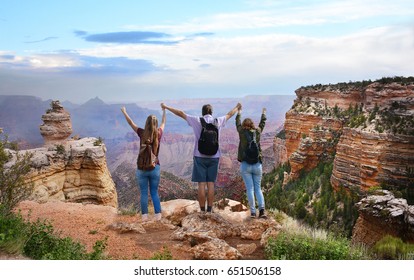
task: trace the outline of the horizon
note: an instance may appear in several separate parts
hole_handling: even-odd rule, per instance
[[[312,84],[332,84],[350,81],[375,80],[383,77],[404,76],[414,76],[414,66],[407,62],[414,54],[414,2],[406,0],[387,1],[383,0],[351,1],[335,0],[301,1],[289,2],[278,0],[249,0],[194,2],[186,0],[141,2],[129,0],[106,3],[97,0],[61,2],[47,0],[39,1],[5,1],[0,12],[0,31],[7,40],[0,41],[0,95],[23,95],[36,96],[44,100],[52,99],[67,100],[74,103],[83,103],[97,96],[107,103],[168,100],[177,100],[191,98],[241,98],[251,95],[293,95],[297,88]]]

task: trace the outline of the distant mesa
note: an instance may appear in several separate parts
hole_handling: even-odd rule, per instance
[[[57,100],[51,102],[51,108],[46,111],[46,114],[42,115],[42,121],[44,122],[40,127],[40,132],[44,140],[46,146],[47,146],[66,141],[72,133],[72,125],[70,115],[63,107],[60,103],[61,102]]]

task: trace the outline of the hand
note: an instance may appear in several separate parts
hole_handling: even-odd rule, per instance
[[[262,114],[266,114],[266,108],[263,108],[262,110]]]
[[[240,109],[241,111],[242,107],[241,103],[237,103],[237,104],[236,106],[239,111]]]
[[[123,113],[126,113],[126,109],[124,105],[123,107],[122,105],[121,110]]]
[[[160,105],[163,111],[164,110],[166,109],[166,105],[163,103],[160,104]]]

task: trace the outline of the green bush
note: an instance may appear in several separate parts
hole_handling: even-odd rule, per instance
[[[70,237],[61,237],[54,230],[50,222],[37,220],[36,222],[25,221],[19,213],[11,213],[7,215],[0,214],[0,249],[8,253],[15,254],[23,254],[32,259],[66,260],[97,259],[104,259],[104,251],[106,247],[106,239],[97,241],[94,246],[92,252],[88,253],[84,245],[78,242],[73,241]]]
[[[278,260],[286,259],[287,260],[351,260],[366,259],[367,257],[363,249],[352,247],[346,238],[329,236],[325,238],[318,238],[301,233],[295,233],[282,231],[275,239],[270,239],[265,249],[267,259]]]
[[[25,243],[29,234],[29,227],[24,221],[20,214],[12,214],[4,215],[5,212],[1,211],[0,212],[0,229],[0,250],[10,254],[22,254]]]
[[[376,243],[372,249],[372,254],[378,259],[396,260],[403,259],[414,259],[414,244],[409,244],[405,243],[399,238],[394,237],[389,235],[385,235],[381,240]]]
[[[157,252],[149,259],[152,260],[170,260],[174,259],[172,257],[171,251],[167,248],[169,247],[164,246],[162,250],[162,251]]]
[[[28,197],[32,192],[32,188],[30,184],[25,184],[25,176],[30,170],[30,166],[32,154],[28,153],[23,154],[18,152],[15,153],[15,158],[14,163],[10,166],[6,166],[13,157],[5,148],[8,148],[10,143],[7,136],[0,132],[0,207],[1,214],[8,215],[17,204]]]

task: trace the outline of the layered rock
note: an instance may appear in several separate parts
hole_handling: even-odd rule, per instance
[[[280,139],[282,138],[275,137],[273,143],[273,147],[274,157],[275,161],[274,166],[276,168],[285,163],[286,161],[287,163],[287,154],[286,143],[285,139]]]
[[[342,135],[336,149],[336,154],[333,171],[331,178],[332,185],[337,188],[341,186],[349,188],[356,186],[367,191],[370,187],[378,186],[385,183],[386,185],[394,187],[413,187],[413,178],[409,176],[407,168],[414,165],[414,137],[406,135],[394,135],[387,133],[382,133],[368,132],[356,129],[348,128],[344,128]]]
[[[112,206],[117,208],[117,195],[114,182],[108,169],[105,156],[106,150],[105,145],[101,143],[95,138],[85,138],[78,140],[70,140],[64,144],[29,150],[19,152],[22,153],[28,152],[33,154],[31,165],[31,170],[27,177],[27,181],[33,188],[33,193],[31,199],[40,202],[45,202],[55,200],[73,202],[82,202]]]
[[[40,127],[40,132],[43,138],[46,145],[52,145],[66,140],[72,133],[72,125],[69,113],[61,106],[59,101],[52,101],[51,106],[52,108],[47,110],[46,114],[42,115],[42,121],[44,122]]]
[[[372,246],[384,236],[389,235],[400,238],[407,242],[414,242],[414,206],[408,205],[406,199],[395,198],[391,192],[387,191],[381,191],[376,194],[369,196],[361,200],[357,205],[359,212],[359,216],[354,228],[353,231],[352,241],[356,243],[361,243]]]
[[[301,170],[309,170],[317,166],[320,161],[329,157],[334,151],[336,138],[343,126],[342,122],[329,117],[324,117],[316,115],[312,113],[300,113],[295,111],[295,109],[292,109],[286,113],[285,129],[286,141],[286,155],[289,160],[291,167],[291,178],[296,178]]]
[[[405,187],[414,186],[414,180],[412,173],[414,166],[414,133],[413,126],[414,104],[414,83],[410,82],[397,82],[383,83],[383,82],[329,85],[324,86],[302,87],[296,91],[297,97],[291,109],[287,112],[284,126],[286,154],[291,167],[290,179],[297,178],[301,170],[309,170],[317,166],[319,162],[334,156],[334,167],[331,182],[336,189],[342,186],[349,188],[353,187],[367,189],[384,183],[393,187]],[[274,149],[284,151],[281,147],[281,140],[275,140]]]

